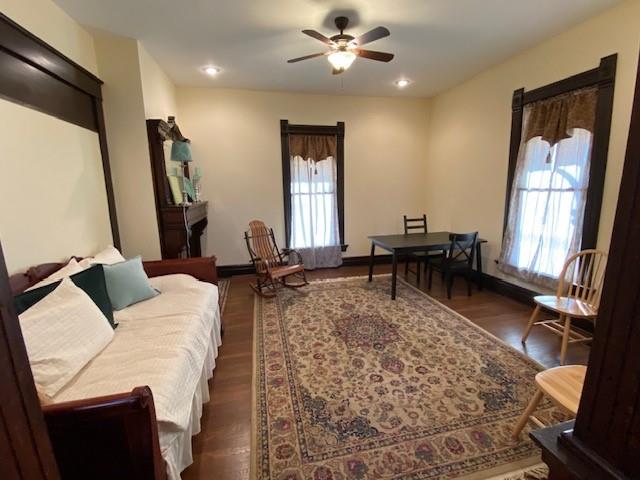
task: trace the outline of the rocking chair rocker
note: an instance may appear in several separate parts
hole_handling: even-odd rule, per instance
[[[299,253],[292,249],[279,249],[275,241],[275,237],[272,229],[267,227],[262,221],[254,220],[249,223],[250,231],[244,234],[247,246],[257,277],[257,283],[249,285],[260,296],[268,298],[275,296],[279,287],[283,286],[289,288],[299,288],[308,284],[306,277],[303,263]],[[294,277],[298,281],[291,282],[288,277]]]

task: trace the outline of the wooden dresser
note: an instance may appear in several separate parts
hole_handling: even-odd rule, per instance
[[[162,259],[193,257],[202,256],[201,237],[208,223],[208,202],[204,201],[185,206],[175,205],[173,199],[167,177],[165,158],[165,142],[177,141],[187,141],[175,123],[171,125],[166,121],[159,119],[149,119],[147,123],[147,130],[151,163],[157,217],[160,239]],[[185,168],[185,175],[189,178],[189,171]]]

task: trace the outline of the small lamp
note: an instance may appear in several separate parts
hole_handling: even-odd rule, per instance
[[[189,203],[184,180],[185,176],[188,176],[188,162],[192,162],[190,143],[185,141],[173,141],[171,149],[171,160],[174,161],[180,162],[182,166],[182,175],[183,179],[182,186],[183,204],[188,205]]]

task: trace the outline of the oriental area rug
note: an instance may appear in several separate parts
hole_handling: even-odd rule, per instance
[[[370,283],[363,276],[319,281],[297,290],[282,289],[274,299],[256,297],[254,337],[254,407],[252,450],[252,477],[262,480],[439,479],[486,479],[539,464],[539,451],[524,432],[518,441],[510,437],[516,421],[535,391],[534,376],[542,367],[450,309],[398,278],[398,300],[390,300],[390,277],[383,274]],[[547,400],[536,413],[543,421],[556,422],[567,418]]]

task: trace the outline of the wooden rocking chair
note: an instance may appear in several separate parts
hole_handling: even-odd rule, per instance
[[[257,277],[257,283],[249,286],[261,297],[272,297],[276,295],[278,287],[298,288],[308,284],[306,277],[303,263],[299,253],[292,249],[279,250],[275,241],[275,237],[272,229],[267,227],[262,221],[254,220],[249,223],[250,231],[244,234],[247,246]],[[288,277],[294,277],[298,281],[291,282]]]

